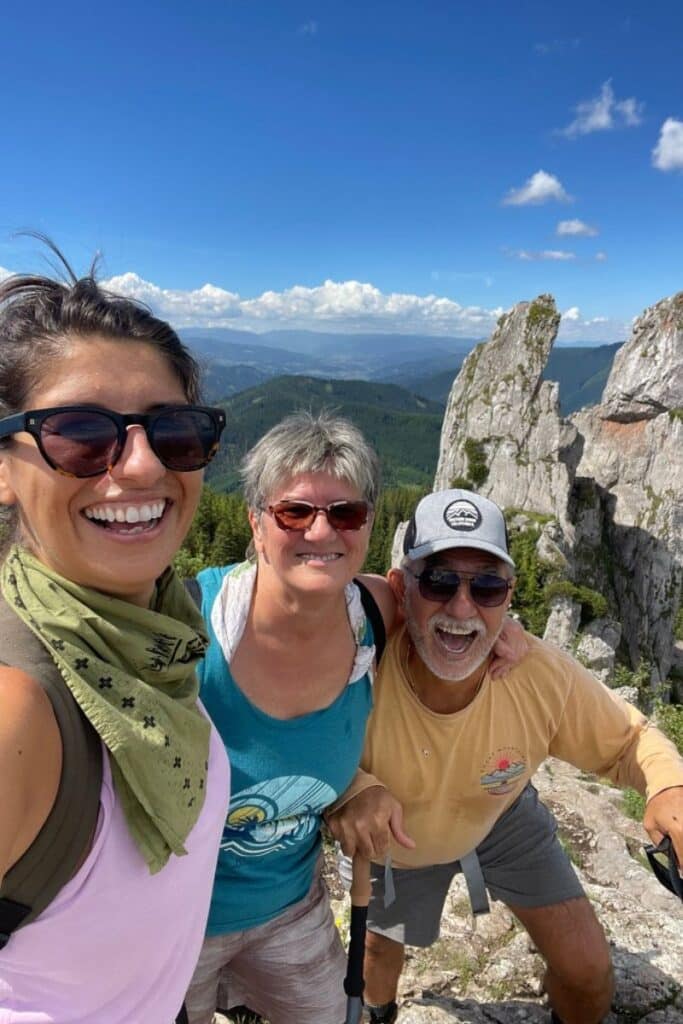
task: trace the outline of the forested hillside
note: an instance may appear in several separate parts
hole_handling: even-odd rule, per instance
[[[286,376],[275,378],[221,402],[226,411],[228,420],[220,451],[208,471],[207,480],[215,490],[231,492],[239,488],[238,466],[245,452],[271,427],[292,411],[302,409],[316,412],[323,408],[332,409],[352,420],[376,448],[381,458],[385,486],[412,485],[427,487],[431,485],[437,460],[443,410],[438,404],[414,395],[394,385],[346,380],[322,380],[310,377]]]

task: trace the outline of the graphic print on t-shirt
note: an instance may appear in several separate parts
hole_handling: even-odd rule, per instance
[[[221,843],[221,850],[229,850],[247,856],[263,856],[275,850],[293,846],[310,836],[319,826],[318,815],[337,798],[337,794],[333,788],[321,780],[305,776],[285,776],[264,781],[232,796]]]
[[[527,766],[521,751],[514,747],[505,747],[497,750],[489,756],[483,766],[480,781],[481,785],[489,795],[497,796],[507,794],[513,790],[518,780],[527,770]]]

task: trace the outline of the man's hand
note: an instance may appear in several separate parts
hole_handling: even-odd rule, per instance
[[[643,824],[654,844],[658,845],[664,835],[670,835],[680,868],[683,872],[683,786],[678,786],[661,791],[653,797],[647,803],[643,820]]]
[[[493,656],[489,670],[492,678],[504,675],[518,664],[529,652],[530,646],[524,630],[520,623],[510,617],[506,617],[501,631],[492,652]]]
[[[403,812],[401,804],[382,786],[370,786],[354,797],[326,820],[333,837],[340,843],[343,854],[352,857],[357,851],[369,859],[382,860],[388,851],[391,839],[409,850],[415,847],[414,841],[403,831]]]

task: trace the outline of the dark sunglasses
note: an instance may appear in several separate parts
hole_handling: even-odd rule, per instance
[[[503,604],[513,581],[495,574],[458,572],[437,567],[427,567],[419,574],[411,573],[418,582],[420,595],[426,600],[439,603],[447,603],[454,597],[464,580],[468,582],[470,597],[475,604],[484,607],[497,607]]]
[[[680,875],[678,862],[671,838],[667,834],[657,846],[647,844],[644,849],[651,867],[656,878],[663,886],[683,900],[683,879]]]
[[[271,514],[280,529],[288,531],[304,531],[310,528],[319,512],[323,513],[331,527],[338,531],[352,531],[360,529],[367,521],[370,508],[368,502],[342,500],[333,502],[326,506],[317,506],[305,501],[284,500],[268,506],[264,509]]]
[[[207,465],[216,453],[226,420],[223,410],[195,405],[167,405],[147,414],[123,414],[89,405],[70,405],[19,413],[0,420],[0,440],[20,431],[26,431],[34,437],[43,459],[55,470],[70,477],[85,478],[102,474],[115,465],[124,450],[128,427],[135,424],[144,428],[149,444],[158,459],[167,469],[180,472],[199,470]]]

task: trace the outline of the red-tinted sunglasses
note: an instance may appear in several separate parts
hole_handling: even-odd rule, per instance
[[[198,470],[206,466],[215,454],[226,419],[222,409],[193,405],[165,405],[147,414],[123,414],[91,405],[69,405],[19,413],[0,420],[0,440],[23,430],[34,436],[41,454],[50,467],[65,475],[80,478],[92,477],[108,471],[119,459],[125,447],[128,427],[137,423],[144,428],[150,446],[161,463],[170,470],[181,472]]]
[[[288,531],[305,531],[310,528],[319,512],[323,513],[331,527],[338,531],[351,531],[360,529],[367,522],[370,509],[368,502],[343,500],[333,502],[325,506],[317,506],[305,501],[291,500],[283,500],[272,505],[268,505],[264,510],[270,513],[280,529]]]

